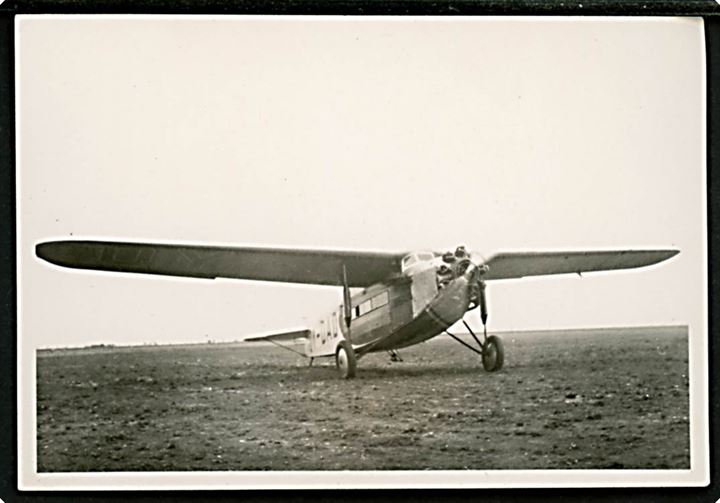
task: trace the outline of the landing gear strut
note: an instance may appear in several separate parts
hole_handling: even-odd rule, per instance
[[[395,350],[389,350],[388,353],[389,353],[391,362],[402,362],[403,360],[399,353]]]
[[[478,344],[479,350],[446,330],[445,333],[467,348],[481,356],[483,367],[487,372],[495,372],[502,368],[504,361],[504,351],[501,339],[495,335],[485,336],[482,343],[469,326],[463,321],[463,322],[472,336]]]
[[[485,282],[479,281],[478,301],[480,309],[481,319],[483,326],[483,341],[481,342],[474,332],[464,319],[462,321],[466,328],[480,348],[478,349],[463,341],[454,335],[446,331],[445,332],[458,342],[481,356],[483,367],[487,372],[494,372],[500,370],[504,363],[504,351],[501,339],[494,335],[487,336],[487,322],[488,316],[487,305],[485,295]]]

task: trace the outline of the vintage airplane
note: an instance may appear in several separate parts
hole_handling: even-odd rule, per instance
[[[53,264],[73,268],[203,278],[227,278],[338,286],[343,288],[343,301],[334,311],[312,328],[245,339],[274,342],[305,339],[305,357],[334,357],[340,375],[345,378],[355,377],[357,359],[371,352],[387,351],[396,359],[396,350],[423,342],[444,332],[480,355],[484,369],[490,373],[503,367],[504,353],[500,338],[487,334],[486,281],[535,276],[635,268],[658,263],[676,255],[680,251],[668,249],[498,253],[485,260],[459,247],[453,252],[440,253],[426,251],[406,253],[289,249],[254,247],[230,247],[71,240],[39,243],[36,247],[37,256]],[[464,320],[465,313],[479,306],[483,330],[482,342]],[[459,320],[463,322],[477,344],[477,349],[446,330]],[[353,288],[362,290],[353,294]]]

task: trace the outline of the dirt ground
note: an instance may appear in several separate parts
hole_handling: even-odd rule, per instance
[[[502,334],[506,355],[504,370],[491,374],[483,371],[477,356],[446,336],[400,351],[405,362],[391,363],[387,354],[372,354],[360,360],[356,380],[340,380],[330,359],[309,368],[305,359],[280,349],[254,344],[217,344],[41,351],[37,354],[37,403],[38,471],[251,470],[486,469],[689,468],[688,336],[686,326]]]

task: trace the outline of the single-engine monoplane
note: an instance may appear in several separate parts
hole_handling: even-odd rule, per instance
[[[459,246],[454,251],[442,252],[425,251],[400,253],[255,247],[232,247],[102,241],[68,240],[39,243],[35,246],[37,256],[53,264],[72,268],[214,279],[225,278],[337,286],[342,288],[342,302],[314,326],[306,329],[248,338],[248,341],[268,341],[279,345],[284,341],[304,340],[304,355],[309,358],[334,357],[340,375],[345,378],[354,377],[358,359],[371,352],[388,351],[393,359],[398,358],[398,350],[446,333],[480,356],[484,369],[492,373],[502,368],[504,360],[503,344],[498,336],[487,334],[488,311],[485,282],[531,276],[567,274],[635,268],[659,263],[676,255],[680,251],[671,249],[527,252],[498,253],[486,259]],[[471,330],[464,317],[467,312],[478,307],[483,327],[482,339]],[[478,347],[448,332],[448,328],[462,320]]]

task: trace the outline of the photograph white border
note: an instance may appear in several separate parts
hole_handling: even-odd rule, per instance
[[[701,224],[704,232],[704,317],[689,323],[689,339],[694,343],[689,347],[690,441],[690,470],[517,470],[347,471],[149,472],[37,473],[36,374],[35,350],[23,342],[22,304],[21,207],[20,190],[22,179],[20,150],[21,114],[16,115],[16,164],[17,298],[18,304],[17,321],[18,487],[22,491],[49,490],[75,491],[94,490],[185,490],[395,488],[542,488],[619,487],[677,487],[706,486],[710,483],[709,442],[707,260],[707,216]],[[22,89],[19,77],[20,23],[29,18],[111,19],[115,18],[152,19],[206,19],[235,17],[244,19],[296,21],[309,16],[127,15],[20,15],[15,18],[15,67],[16,111],[20,102]],[[431,22],[441,19],[445,22],[463,22],[477,20],[472,17],[409,16],[397,17],[373,16],[360,17],[342,16],[312,16],[313,20],[332,22],[393,20]],[[530,22],[578,21],[595,20],[664,22],[669,18],[518,17],[499,16],[483,19],[488,20]],[[703,102],[707,108],[706,69],[702,69]],[[703,156],[706,162],[706,136],[703,140]],[[703,170],[703,184],[707,186],[707,172]],[[703,114],[703,129],[707,131],[706,118]],[[703,207],[708,208],[704,191]]]

